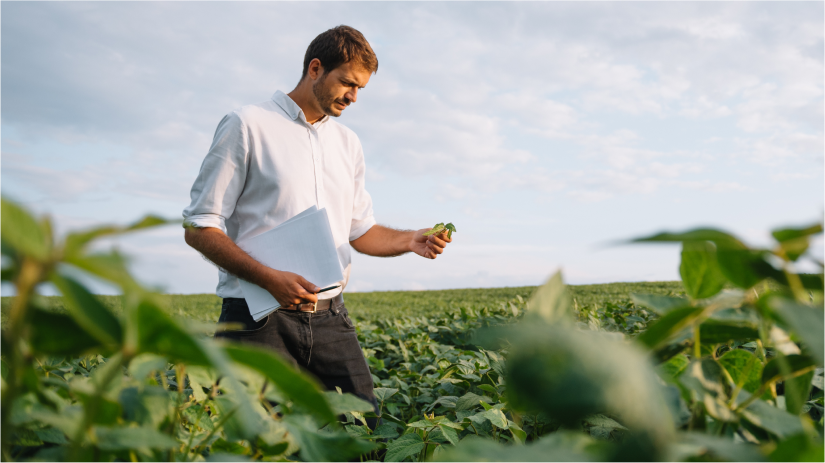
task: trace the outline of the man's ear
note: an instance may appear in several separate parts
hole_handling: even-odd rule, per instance
[[[307,73],[308,77],[312,80],[317,80],[322,74],[323,76],[324,69],[319,59],[315,57],[309,64]]]

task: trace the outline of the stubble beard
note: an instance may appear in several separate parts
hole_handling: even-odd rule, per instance
[[[341,115],[342,111],[337,109],[333,105],[338,102],[333,95],[329,92],[324,84],[326,78],[326,74],[321,79],[313,84],[312,90],[322,112],[328,116],[337,117]],[[342,104],[346,104],[346,101],[341,101]]]

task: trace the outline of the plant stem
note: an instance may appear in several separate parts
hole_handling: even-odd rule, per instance
[[[124,356],[119,353],[110,358],[107,362],[115,362],[114,366],[108,368],[105,376],[103,376],[98,384],[94,394],[91,398],[85,411],[82,424],[78,429],[75,435],[72,439],[72,447],[70,451],[71,461],[79,461],[80,453],[84,435],[90,430],[103,398],[104,392],[108,386],[121,373],[121,368],[124,362]]]
[[[8,461],[11,457],[9,450],[9,438],[12,434],[9,424],[9,413],[20,389],[20,381],[26,362],[21,348],[22,340],[26,338],[27,331],[23,325],[29,304],[29,300],[34,293],[36,285],[41,282],[46,272],[50,269],[50,265],[44,265],[28,257],[24,257],[21,263],[20,270],[15,281],[16,296],[13,300],[10,308],[7,328],[3,334],[11,351],[9,356],[10,372],[7,383],[3,389],[1,402],[8,405],[0,408],[0,427],[4,432],[0,433],[0,448],[2,448],[4,459]]]
[[[694,359],[700,359],[701,357],[700,330],[700,327],[698,323],[694,327]]]

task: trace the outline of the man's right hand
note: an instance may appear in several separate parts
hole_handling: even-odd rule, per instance
[[[279,303],[283,307],[287,307],[299,304],[308,303],[316,303],[318,300],[317,293],[321,288],[311,283],[301,276],[294,273],[271,269],[267,276],[267,283],[264,287]]]
[[[288,307],[296,304],[307,303],[316,303],[318,299],[315,293],[320,289],[299,275],[289,272],[279,271],[265,266],[255,260],[240,248],[220,229],[208,227],[204,228],[186,227],[185,238],[187,243],[212,262],[229,273],[264,288],[277,300],[282,307]]]

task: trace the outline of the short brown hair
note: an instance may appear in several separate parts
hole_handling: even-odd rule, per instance
[[[306,51],[303,66],[302,80],[307,74],[310,62],[315,58],[319,59],[326,73],[330,72],[341,65],[354,60],[366,70],[373,74],[377,72],[378,64],[377,58],[371,47],[363,35],[357,29],[344,25],[339,25],[320,34],[311,42]]]

